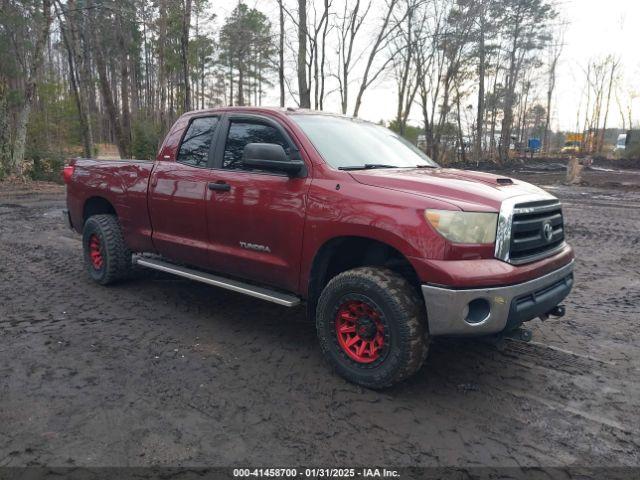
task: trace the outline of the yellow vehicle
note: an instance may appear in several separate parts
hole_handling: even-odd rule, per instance
[[[567,154],[576,154],[580,152],[582,145],[583,134],[567,134],[565,140],[565,145],[561,148],[560,153]]]

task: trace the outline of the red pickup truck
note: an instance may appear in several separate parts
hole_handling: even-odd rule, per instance
[[[431,337],[453,335],[481,336],[513,331],[532,318],[563,315],[562,300],[569,294],[573,281],[573,251],[565,241],[561,205],[555,197],[530,184],[492,174],[441,168],[422,152],[387,128],[352,118],[297,109],[218,108],[181,115],[166,137],[155,161],[74,159],[62,172],[67,186],[66,220],[83,238],[85,265],[93,281],[106,285],[126,278],[134,263],[291,307],[305,301],[309,318],[315,322],[321,350],[337,372],[349,380],[370,388],[383,388],[409,377],[423,365]]]

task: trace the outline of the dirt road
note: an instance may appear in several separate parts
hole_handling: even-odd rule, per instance
[[[328,370],[319,354],[313,326],[305,322],[303,311],[294,311],[163,274],[141,271],[127,284],[106,288],[90,282],[82,267],[80,239],[61,224],[60,211],[64,204],[63,187],[47,184],[27,187],[0,185],[0,466],[42,465],[71,466],[148,465],[201,466],[379,465],[478,466],[640,465],[640,190],[553,187],[552,191],[564,201],[568,237],[578,254],[575,290],[567,301],[567,315],[564,319],[531,322],[535,343],[508,342],[504,350],[476,341],[435,341],[424,369],[412,380],[385,392],[372,392],[347,383]]]

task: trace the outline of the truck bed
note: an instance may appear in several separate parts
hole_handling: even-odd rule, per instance
[[[153,251],[151,236],[152,231],[147,202],[147,193],[149,181],[154,165],[153,161],[132,159],[116,160],[100,160],[84,158],[76,158],[69,163],[74,166],[73,181],[68,184],[67,206],[74,229],[81,233],[84,220],[90,212],[86,209],[99,208],[101,200],[107,200],[115,209],[122,226],[127,244],[134,250]]]

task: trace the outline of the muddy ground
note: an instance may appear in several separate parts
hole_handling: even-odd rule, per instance
[[[562,319],[529,322],[534,335],[532,344],[508,341],[503,350],[479,341],[443,340],[434,342],[426,365],[414,379],[384,392],[369,391],[350,384],[329,371],[320,356],[313,326],[305,322],[303,313],[159,273],[141,271],[128,283],[106,288],[92,283],[83,270],[79,238],[63,226],[59,213],[64,204],[64,188],[54,184],[0,185],[0,465],[109,466],[164,465],[180,466],[403,465],[448,466],[621,466],[640,465],[640,192],[640,172],[588,172],[589,184],[598,186],[567,187],[556,184],[562,175],[555,172],[520,172],[516,175],[548,187],[564,201],[568,237],[578,253],[575,289],[566,302],[568,314]]]

